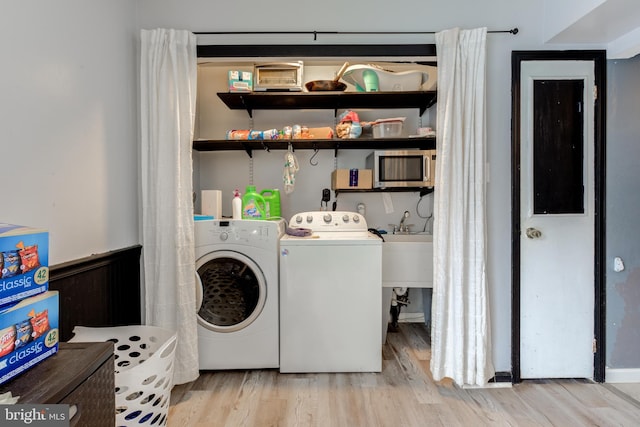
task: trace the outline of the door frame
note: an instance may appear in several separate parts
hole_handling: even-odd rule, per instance
[[[594,364],[593,379],[597,382],[604,382],[605,376],[606,289],[605,284],[605,201],[606,121],[606,50],[569,50],[565,51],[512,51],[512,121],[511,152],[512,192],[511,196],[512,224],[512,334],[511,339],[512,383],[521,383],[520,346],[520,254],[520,185],[521,125],[520,120],[521,108],[520,83],[522,61],[590,61],[594,62],[595,85],[597,89],[597,96],[594,106],[594,191],[595,195],[594,230],[594,332],[597,345],[594,355]]]

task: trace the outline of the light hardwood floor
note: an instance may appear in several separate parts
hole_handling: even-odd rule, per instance
[[[383,349],[383,373],[325,374],[281,374],[276,370],[202,372],[200,378],[192,383],[177,386],[173,389],[168,426],[248,427],[287,426],[343,427],[493,426],[640,426],[640,402],[616,388],[580,380],[546,380],[528,381],[506,388],[467,389],[459,387],[449,381],[434,383],[429,370],[430,349],[428,333],[422,324],[401,323],[399,333],[390,333]]]

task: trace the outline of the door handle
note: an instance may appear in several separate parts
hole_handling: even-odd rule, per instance
[[[542,235],[541,231],[535,228],[531,227],[530,227],[526,229],[526,236],[530,239],[536,239],[541,237]]]

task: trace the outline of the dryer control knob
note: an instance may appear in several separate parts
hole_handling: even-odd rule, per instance
[[[227,232],[221,232],[220,237],[219,235],[220,240],[225,241],[229,238],[227,237],[229,237]]]
[[[312,215],[308,215],[306,218],[307,223],[311,223],[313,221],[313,217]]]
[[[343,222],[348,223],[349,221],[349,217],[346,213],[344,216],[343,214],[342,220],[343,218]]]
[[[299,214],[295,219],[296,223],[300,224],[301,222],[302,224],[302,218]]]
[[[356,223],[359,223],[360,219],[358,215],[354,215],[353,217],[353,221]]]
[[[330,223],[332,219],[332,218],[331,214],[325,214],[323,217],[324,222],[326,223]]]

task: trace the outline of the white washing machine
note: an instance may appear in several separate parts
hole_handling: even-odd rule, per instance
[[[285,221],[231,220],[206,220],[195,222],[195,240],[197,300],[198,309],[197,316],[198,323],[199,367],[204,370],[277,368],[279,364],[279,337],[278,254],[279,242],[285,228]]]
[[[309,237],[282,236],[280,247],[280,372],[287,373],[314,372],[380,372],[382,367],[382,349],[380,326],[382,321],[381,306],[381,239],[368,231],[365,218],[356,213],[319,211],[299,213],[290,219],[289,228],[310,228],[314,233]]]

